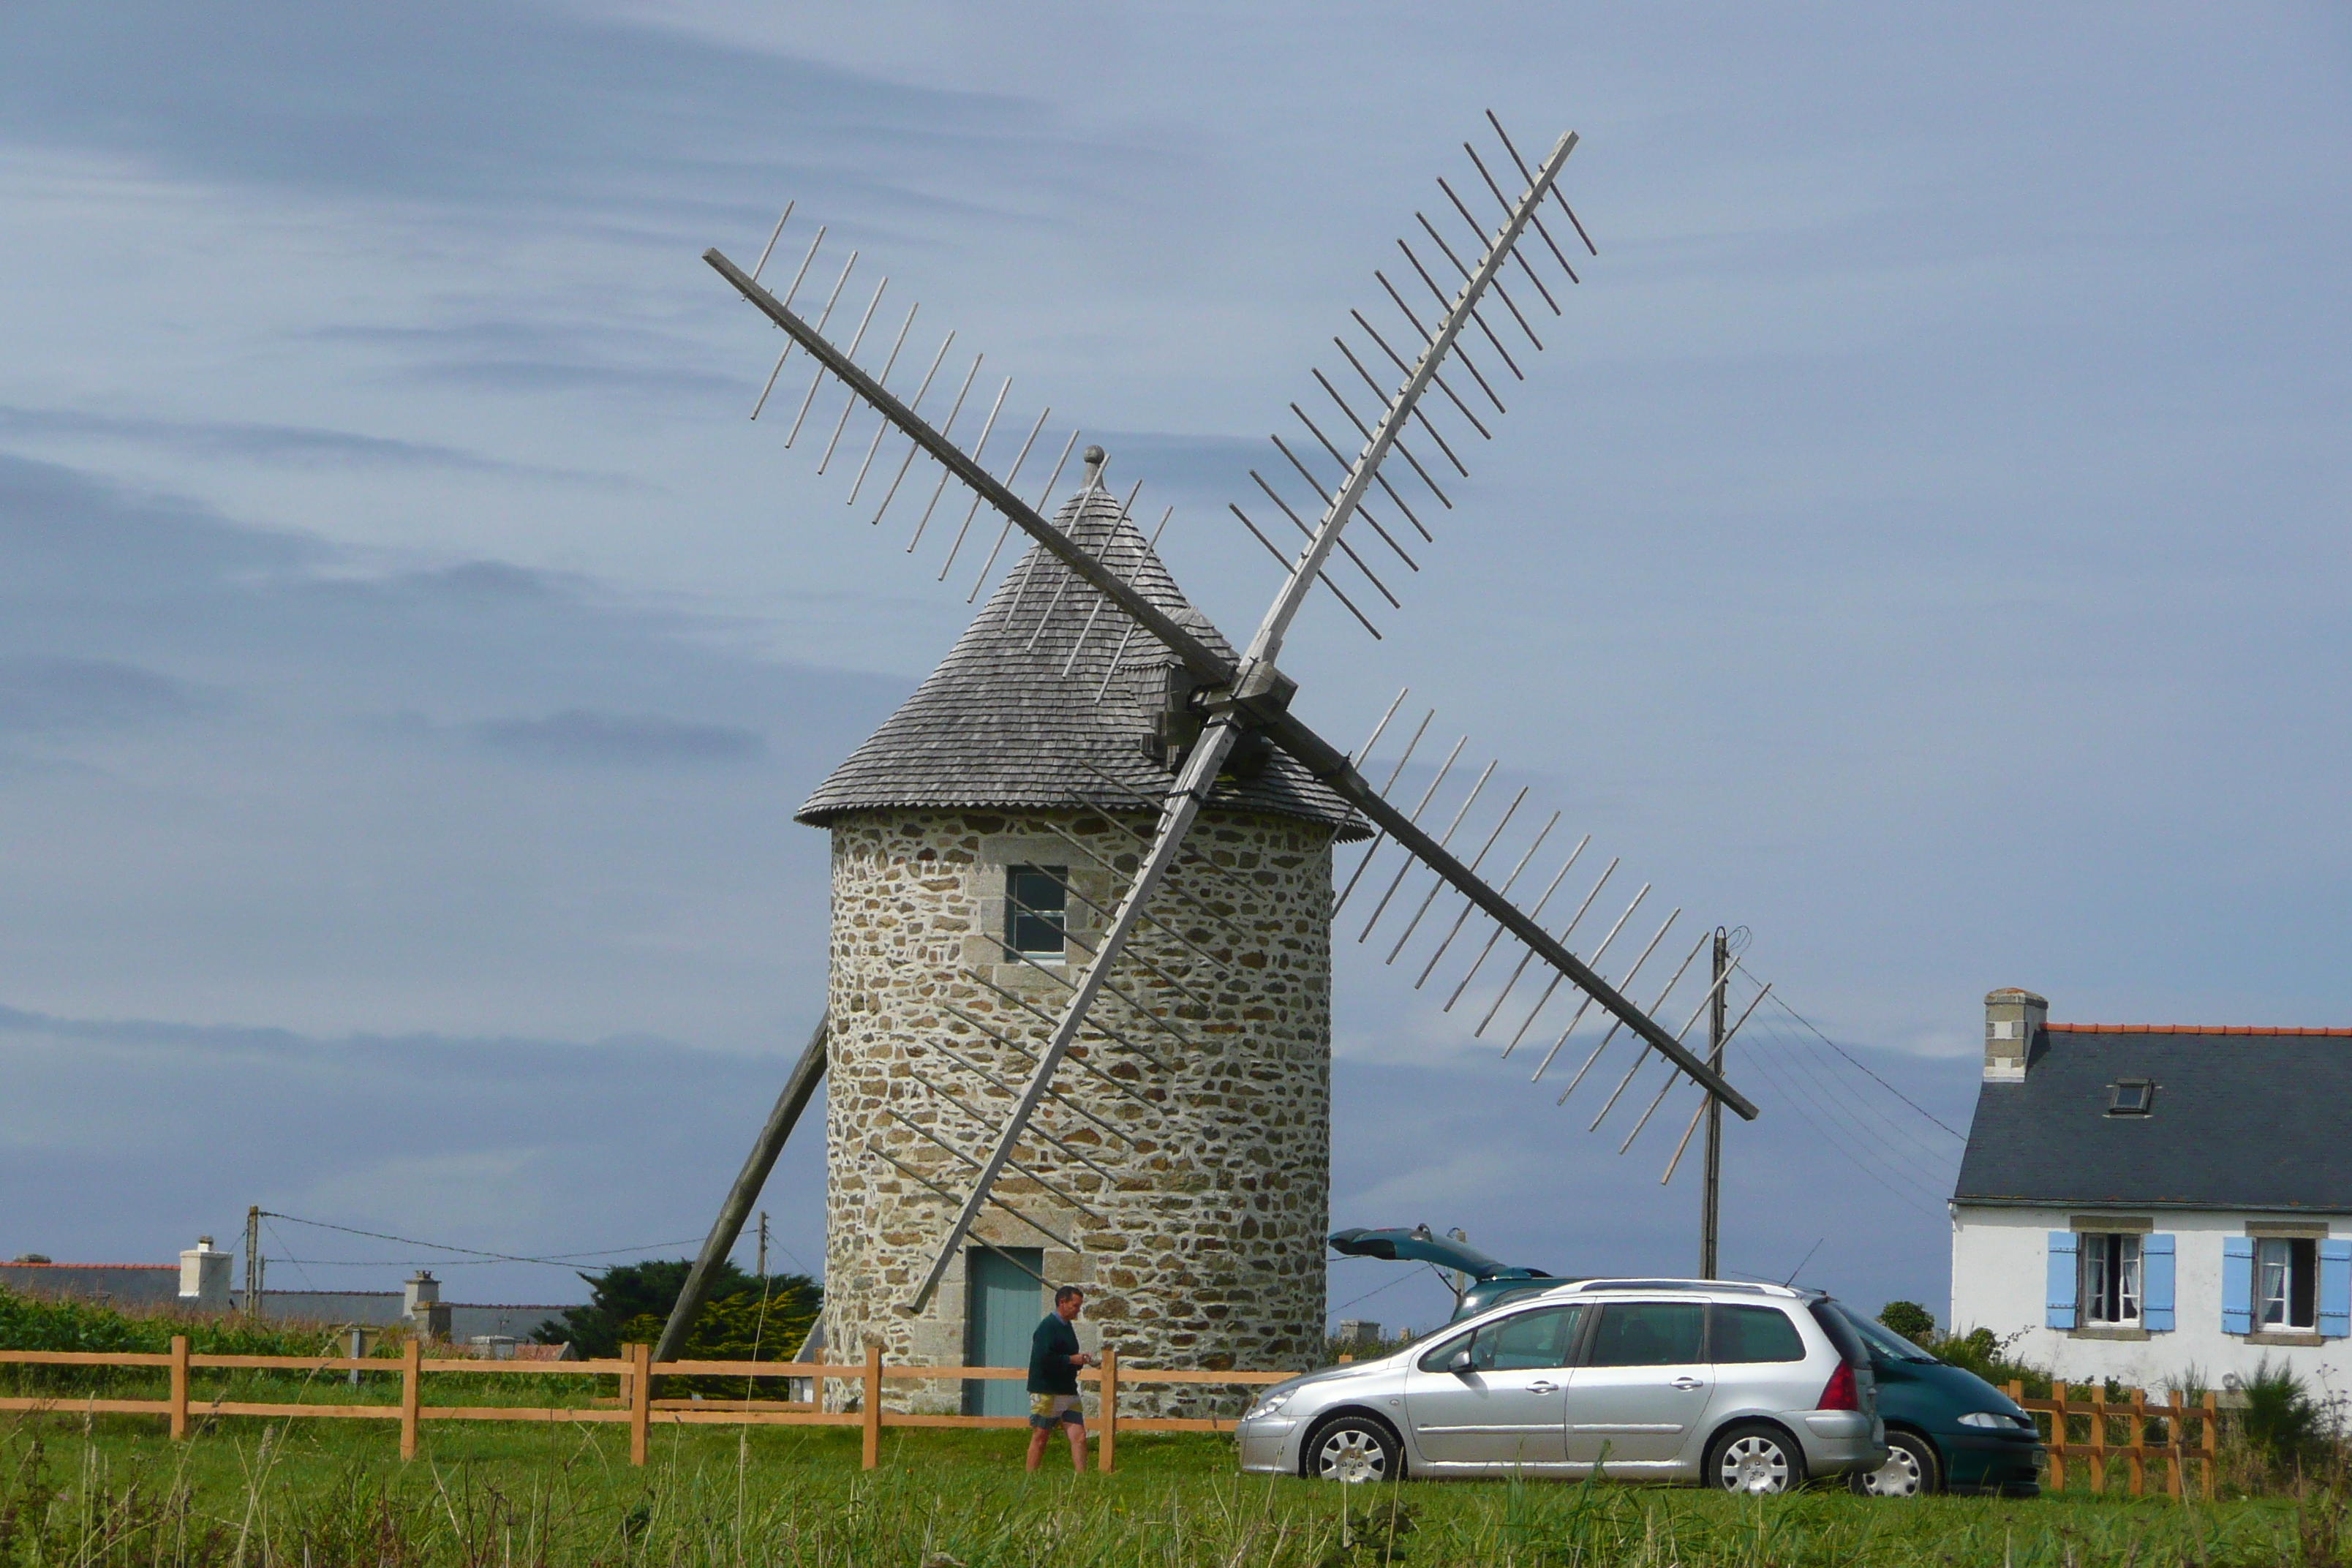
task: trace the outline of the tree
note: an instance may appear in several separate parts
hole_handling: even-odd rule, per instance
[[[1895,1300],[1885,1304],[1878,1315],[1878,1321],[1891,1331],[1916,1343],[1924,1343],[1934,1336],[1937,1321],[1928,1310],[1917,1303],[1906,1300]]]
[[[611,1359],[624,1342],[654,1342],[674,1306],[693,1265],[688,1259],[651,1259],[614,1266],[596,1274],[580,1274],[593,1292],[589,1304],[566,1310],[559,1324],[542,1325],[533,1336],[542,1343],[572,1342],[581,1359]],[[736,1322],[757,1326],[763,1281],[724,1260],[714,1272],[709,1290],[684,1352],[698,1359],[751,1359],[752,1327],[735,1334]],[[821,1287],[805,1275],[775,1275],[764,1283],[768,1305],[759,1359],[783,1359],[796,1349],[822,1299]],[[792,1334],[791,1343],[776,1343],[783,1334]]]

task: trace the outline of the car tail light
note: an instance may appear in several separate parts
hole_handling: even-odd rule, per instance
[[[1850,1364],[1841,1362],[1822,1390],[1816,1408],[1822,1410],[1859,1411],[1860,1407],[1857,1382],[1853,1369]]]

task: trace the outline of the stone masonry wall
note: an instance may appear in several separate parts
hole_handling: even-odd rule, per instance
[[[1089,1290],[1080,1341],[1140,1367],[1307,1368],[1322,1344],[1329,1153],[1329,850],[1328,830],[1282,818],[1210,812],[1187,843],[1220,869],[1182,859],[1150,908],[1173,931],[1147,923],[1112,978],[1129,999],[1101,1003],[1046,1100],[1034,1131],[995,1191],[1003,1203],[1053,1232],[1054,1240],[1003,1209],[984,1210],[975,1240],[1045,1250],[1045,1275]],[[833,824],[826,1303],[831,1353],[854,1363],[874,1339],[891,1361],[956,1364],[967,1353],[963,1258],[921,1317],[900,1316],[970,1181],[971,1169],[948,1147],[982,1159],[1066,997],[1134,868],[1150,819],[1073,812],[908,811],[846,816]],[[1067,868],[1071,944],[1066,963],[1037,967],[1010,959],[1003,946],[1005,867]],[[1244,1391],[1167,1384],[1121,1397],[1125,1413],[1232,1414]],[[952,1410],[961,1395],[954,1384],[890,1384],[893,1408]]]

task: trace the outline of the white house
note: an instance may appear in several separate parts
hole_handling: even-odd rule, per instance
[[[2352,1089],[2352,1029],[2049,1024],[2042,997],[2013,987],[1988,994],[1983,1080],[1953,1202],[1951,1326],[2019,1335],[2012,1352],[2073,1382],[2108,1378],[2153,1390],[2192,1374],[2211,1387],[2251,1373],[2261,1358],[2286,1363],[2313,1385],[2352,1391],[2352,1149],[2346,1111]]]

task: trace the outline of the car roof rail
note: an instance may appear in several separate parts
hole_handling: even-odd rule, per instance
[[[1583,1291],[1615,1290],[1664,1290],[1695,1292],[1712,1291],[1755,1295],[1799,1296],[1801,1292],[1782,1285],[1702,1279],[1643,1278],[1633,1279],[1597,1278],[1577,1281],[1572,1289]]]

